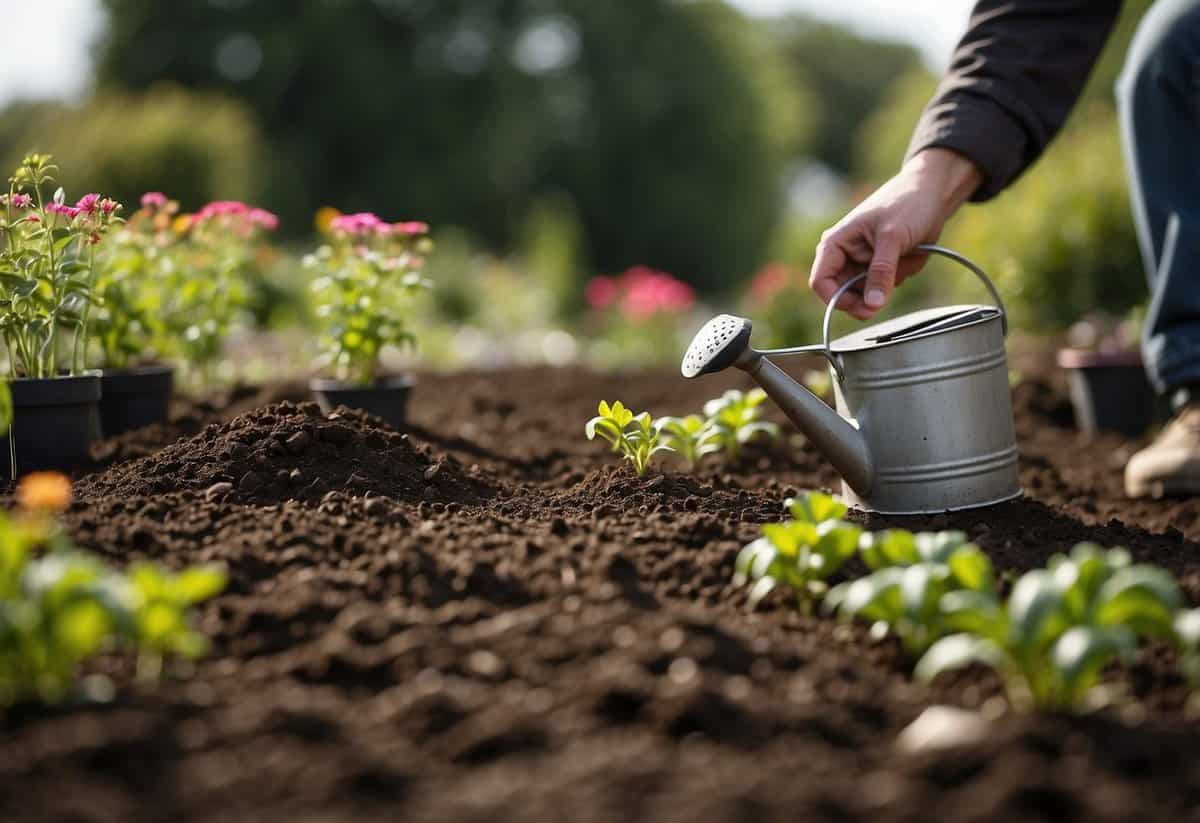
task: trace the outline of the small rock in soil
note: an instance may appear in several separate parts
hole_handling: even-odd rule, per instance
[[[233,491],[234,487],[232,483],[228,482],[219,482],[212,485],[206,489],[205,493],[206,499],[213,500],[222,497]]]
[[[930,706],[897,736],[896,746],[902,751],[911,753],[959,747],[976,743],[986,738],[990,729],[990,723],[979,713],[949,706]]]
[[[307,431],[301,430],[288,437],[285,441],[286,449],[294,454],[303,453],[307,448],[311,442],[311,438]]]

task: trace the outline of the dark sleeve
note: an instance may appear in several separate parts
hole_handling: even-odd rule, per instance
[[[1070,113],[1120,13],[1121,0],[979,0],[972,13],[968,29],[952,57],[951,66],[922,115],[907,151],[908,158],[927,148],[942,147],[964,154],[980,168],[985,180],[970,199],[977,201],[991,198],[1004,189],[1038,158]]]

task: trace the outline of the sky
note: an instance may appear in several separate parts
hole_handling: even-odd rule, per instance
[[[103,29],[103,17],[98,0],[38,0],[34,3],[0,0],[4,6],[5,46],[0,52],[0,106],[16,98],[61,97],[71,99],[85,94],[90,84],[89,45]],[[973,0],[729,0],[749,14],[766,16],[795,10],[846,24],[863,33],[911,42],[921,49],[930,65],[936,69],[945,65],[955,42],[963,30]]]

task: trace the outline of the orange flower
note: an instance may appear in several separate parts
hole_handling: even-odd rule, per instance
[[[65,475],[54,472],[34,472],[21,479],[16,492],[16,500],[22,509],[35,512],[56,512],[63,511],[71,500],[71,483]]]
[[[339,210],[333,207],[327,206],[319,208],[315,215],[314,224],[317,232],[321,234],[328,234],[334,220],[342,216]]]

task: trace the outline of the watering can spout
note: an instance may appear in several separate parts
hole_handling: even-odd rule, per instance
[[[808,390],[761,353],[749,349],[734,365],[746,371],[825,458],[829,460],[849,486],[860,496],[865,497],[871,492],[874,476],[874,467],[865,437],[854,422],[845,419],[818,397]]]

